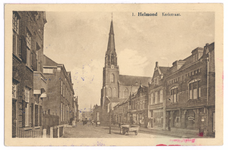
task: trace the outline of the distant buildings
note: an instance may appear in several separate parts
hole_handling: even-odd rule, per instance
[[[59,64],[55,62],[46,56],[44,54],[43,61],[43,72],[45,77],[47,81],[48,92],[47,95],[47,99],[44,103],[44,112],[45,114],[50,113],[48,114],[59,116],[59,124],[66,124],[70,123],[70,120],[73,120],[75,114],[75,110],[73,109],[75,104],[73,85],[70,72],[67,72],[63,64]]]

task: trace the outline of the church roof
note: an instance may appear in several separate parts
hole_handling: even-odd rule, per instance
[[[139,86],[141,82],[141,85],[147,86],[149,84],[147,83],[151,81],[151,77],[137,76],[123,75],[119,75],[119,81],[121,85],[130,86]]]

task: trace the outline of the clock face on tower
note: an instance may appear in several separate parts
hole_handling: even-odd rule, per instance
[[[111,69],[114,69],[114,65],[111,65]]]

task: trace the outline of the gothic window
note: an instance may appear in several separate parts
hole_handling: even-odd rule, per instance
[[[112,93],[112,97],[116,97],[116,88],[113,88]]]
[[[107,96],[110,97],[111,97],[111,88],[107,88]]]
[[[111,64],[114,64],[114,55],[112,53],[111,58]]]
[[[124,93],[124,98],[127,98],[129,96],[129,92],[128,88],[125,88]]]
[[[111,83],[114,83],[115,81],[115,75],[113,74],[111,74],[110,79]]]

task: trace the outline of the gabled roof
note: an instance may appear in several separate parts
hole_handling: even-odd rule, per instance
[[[42,56],[44,56],[43,59],[43,65],[46,66],[56,66],[59,64],[57,63],[45,55]]]
[[[151,77],[135,76],[123,75],[119,75],[119,83],[126,86],[140,86],[140,82],[141,84],[142,85],[146,85],[144,86],[148,85],[148,81],[149,83],[151,79]]]

